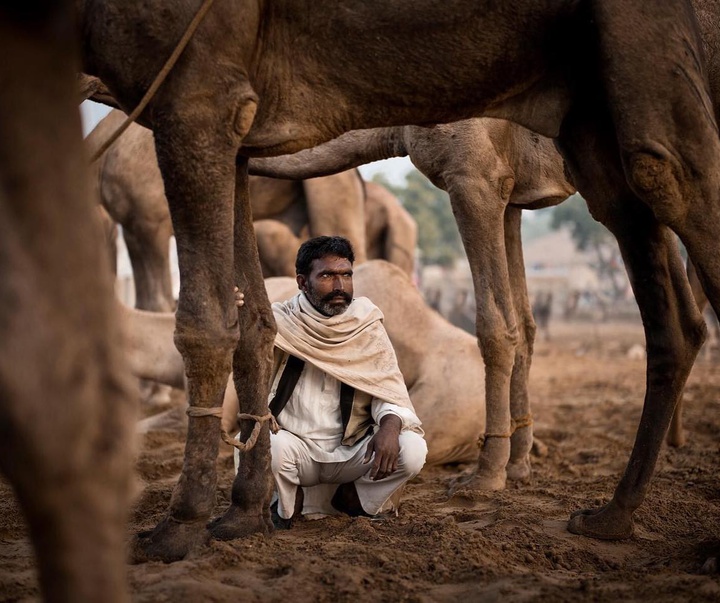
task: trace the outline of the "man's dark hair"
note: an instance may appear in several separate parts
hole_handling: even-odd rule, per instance
[[[354,252],[351,244],[346,238],[339,236],[320,236],[308,240],[302,244],[298,251],[296,259],[296,274],[301,275],[308,276],[312,269],[312,262],[325,256],[332,255],[349,260],[352,265],[355,259]]]

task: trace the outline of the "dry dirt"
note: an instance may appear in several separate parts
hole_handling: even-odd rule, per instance
[[[214,542],[185,561],[170,564],[146,563],[129,566],[130,588],[136,601],[418,601],[720,601],[720,577],[701,573],[704,560],[720,551],[720,477],[717,473],[720,448],[720,373],[717,359],[700,358],[692,372],[685,395],[689,442],[682,450],[663,448],[649,497],[636,515],[636,536],[621,543],[600,542],[569,534],[564,527],[571,511],[607,501],[626,463],[640,414],[644,387],[644,360],[630,360],[626,353],[631,344],[643,341],[637,325],[554,325],[552,342],[538,341],[530,384],[538,437],[547,445],[547,456],[534,458],[534,474],[529,484],[511,484],[504,492],[446,497],[447,482],[470,467],[427,468],[409,486],[398,517],[377,524],[366,519],[335,518],[300,522],[291,530],[229,542]],[[180,467],[185,433],[177,427],[145,436],[137,466],[145,486],[133,510],[128,535],[153,527],[165,512]],[[0,601],[37,599],[36,575],[23,521],[8,485],[0,483]],[[219,461],[221,489],[217,497],[217,514],[225,507],[232,476],[232,458],[227,451]]]

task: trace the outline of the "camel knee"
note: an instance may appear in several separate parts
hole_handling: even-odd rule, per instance
[[[236,348],[239,338],[237,323],[233,326],[226,326],[211,324],[195,324],[182,321],[180,315],[178,316],[174,339],[175,346],[182,356],[185,363],[186,374],[191,378],[197,374],[203,375],[216,371],[215,367],[221,367],[229,372],[232,355]]]
[[[670,158],[666,154],[649,151],[636,151],[631,154],[627,162],[628,167],[627,174],[630,186],[635,192],[651,209],[660,222],[672,227],[684,219],[687,209],[686,199],[682,193],[683,187],[678,177],[678,173]]]
[[[671,339],[663,342],[648,343],[648,357],[658,359],[654,364],[660,374],[671,375],[691,367],[707,336],[707,328],[704,320],[689,319],[681,323],[682,329],[676,331]]]
[[[520,338],[517,328],[507,330],[497,331],[490,333],[485,333],[480,330],[478,332],[478,343],[486,366],[498,367],[502,369],[506,369],[508,373],[512,370],[515,359],[516,352],[520,343]]]
[[[693,359],[705,343],[708,337],[708,329],[705,321],[701,316],[700,320],[693,321],[691,326],[684,332],[689,349],[694,352]]]

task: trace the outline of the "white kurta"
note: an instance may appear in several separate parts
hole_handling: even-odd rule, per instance
[[[341,385],[339,381],[310,363],[306,362],[297,384],[287,404],[278,417],[278,422],[281,427],[297,436],[306,443],[311,457],[314,461],[324,463],[344,462],[353,457],[358,449],[366,445],[366,437],[351,446],[342,446],[343,429],[340,405],[340,393]],[[371,413],[376,424],[387,414],[394,414],[402,419],[404,427],[419,423],[415,414],[410,408],[404,408],[373,398],[372,400]]]

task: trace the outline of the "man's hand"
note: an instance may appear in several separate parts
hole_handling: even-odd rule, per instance
[[[370,478],[375,481],[383,479],[397,470],[398,459],[400,450],[399,441],[399,435],[402,428],[402,420],[398,415],[388,414],[381,419],[379,429],[368,444],[363,463],[368,463],[371,459],[374,451],[374,461],[370,474]]]
[[[240,292],[238,287],[234,288],[235,299],[235,303],[238,308],[243,306],[244,304],[244,293]]]

